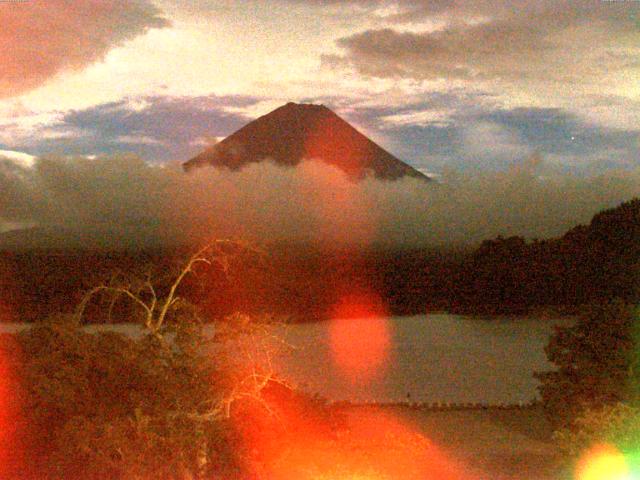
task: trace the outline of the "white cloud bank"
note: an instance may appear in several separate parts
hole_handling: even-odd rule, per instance
[[[562,176],[538,178],[534,161],[505,173],[467,174],[446,173],[443,184],[425,183],[412,178],[390,182],[368,178],[358,183],[350,182],[341,171],[320,162],[307,161],[294,168],[281,167],[269,162],[254,164],[238,172],[204,168],[186,175],[178,165],[158,167],[131,156],[90,159],[39,158],[31,168],[8,159],[0,160],[0,224],[62,227],[71,235],[113,235],[105,241],[143,243],[197,241],[214,237],[238,237],[260,242],[280,240],[314,240],[333,245],[339,242],[366,245],[377,242],[408,245],[475,242],[502,234],[541,238],[560,235],[578,223],[588,222],[595,212],[640,195],[640,172],[610,173],[604,176],[585,178]]]

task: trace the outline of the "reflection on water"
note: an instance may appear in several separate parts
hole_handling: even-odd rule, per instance
[[[444,314],[391,318],[386,323],[391,340],[386,367],[366,383],[353,382],[335,362],[331,349],[331,323],[327,322],[273,327],[275,335],[285,340],[293,348],[283,348],[281,342],[274,341],[274,349],[278,352],[273,359],[276,371],[306,391],[337,401],[342,400],[380,402],[406,401],[417,402],[487,403],[491,404],[529,402],[537,396],[537,382],[532,376],[533,371],[551,369],[543,350],[554,325],[569,325],[572,319],[542,320],[531,318],[485,319]],[[110,329],[137,336],[142,330],[132,325],[92,326],[91,330]],[[0,324],[0,332],[14,332],[25,327],[20,324]],[[366,344],[367,338],[363,335],[353,340]]]

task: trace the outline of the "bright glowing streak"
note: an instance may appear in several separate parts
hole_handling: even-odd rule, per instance
[[[353,475],[350,475],[346,477],[340,477],[340,480],[386,480],[389,478],[386,476],[373,475],[365,474],[357,474]],[[313,480],[338,480],[336,477],[318,476]]]

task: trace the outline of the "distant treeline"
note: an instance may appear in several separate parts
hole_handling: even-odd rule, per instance
[[[539,306],[575,306],[598,303],[617,297],[628,302],[637,303],[640,299],[640,199],[636,199],[595,215],[588,226],[577,226],[558,239],[527,242],[520,237],[500,238],[486,241],[462,263],[458,271],[459,278],[454,296],[456,304],[462,308],[478,306],[489,308],[526,311]]]
[[[571,311],[581,306],[616,297],[632,302],[640,302],[640,199],[636,199],[597,214],[588,226],[577,226],[558,239],[526,241],[520,237],[488,239],[474,249],[407,249],[371,248],[357,251],[297,244],[279,244],[265,248],[265,254],[246,255],[233,259],[226,275],[219,267],[200,268],[184,285],[182,295],[201,307],[209,317],[220,317],[238,311],[254,314],[265,313],[288,316],[295,320],[317,320],[331,315],[333,306],[346,296],[373,293],[379,295],[391,314],[417,314],[437,310],[464,313],[499,314],[521,314],[544,308]],[[0,318],[10,321],[32,321],[58,311],[71,311],[86,290],[118,273],[143,272],[158,278],[189,252],[185,249],[143,251],[47,251],[3,252],[0,257]],[[130,307],[120,301],[112,310],[112,321],[130,320]],[[95,305],[93,317],[95,321],[106,321],[104,305]]]

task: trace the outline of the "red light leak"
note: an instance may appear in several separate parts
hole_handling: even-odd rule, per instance
[[[12,308],[8,305],[0,300],[0,323],[8,323],[13,322],[16,320]]]
[[[311,234],[313,238],[328,246],[333,247],[337,244],[355,244],[364,246],[368,244],[374,239],[377,226],[379,222],[378,213],[368,197],[358,193],[359,186],[346,177],[345,173],[336,168],[330,168],[317,161],[306,161],[298,165],[297,172],[301,179],[300,186],[304,188],[300,193],[300,198],[308,221],[313,223]]]
[[[266,478],[270,480],[387,480],[470,480],[474,478],[463,465],[406,423],[387,412],[371,408],[355,408],[345,412],[337,424],[328,421],[327,413],[321,411],[314,405],[307,401],[295,398],[295,394],[273,395],[269,393],[265,396],[269,405],[269,409],[251,408],[242,408],[236,422],[252,458],[247,467],[251,478]]]
[[[383,372],[389,357],[391,346],[391,336],[386,309],[380,297],[372,293],[360,293],[345,296],[338,302],[331,316],[331,323],[329,327],[329,338],[333,362],[341,373],[353,383],[366,383]]]
[[[19,409],[17,403],[18,384],[16,380],[14,370],[17,359],[17,347],[12,336],[1,333],[0,338],[0,478],[8,478],[18,466],[21,452],[17,444],[17,434]]]
[[[313,127],[313,132],[306,137],[304,157],[309,159],[322,158],[335,165],[340,164],[347,172],[351,176],[358,177],[364,174],[363,158],[366,158],[367,152],[366,146],[362,145],[355,136],[355,132],[348,129],[345,130],[338,119],[333,116],[319,120]],[[336,150],[335,145],[340,145],[340,149]]]
[[[371,467],[374,474],[360,478],[372,479],[385,478],[396,480],[414,479],[433,480],[470,480],[472,477],[461,464],[415,429],[392,414],[379,409],[356,409],[354,414],[349,418],[350,435],[353,442],[360,446],[361,454],[354,457],[352,461],[359,461],[361,468]]]
[[[365,245],[371,242],[374,238],[379,220],[377,211],[366,195],[362,195],[354,180],[361,178],[365,173],[362,163],[368,152],[364,146],[360,144],[353,131],[345,131],[334,117],[318,120],[307,135],[305,141],[303,158],[311,161],[303,162],[296,168],[304,180],[304,190],[299,197],[305,202],[306,210],[316,217],[317,224],[316,228],[321,240],[330,245],[337,243],[354,243]],[[319,167],[315,160],[323,158],[329,165],[341,165],[345,172],[336,166],[334,170],[325,165]],[[339,150],[334,149],[336,144],[342,145]]]
[[[231,419],[241,441],[240,458],[246,478],[261,478],[273,480],[476,480],[465,466],[427,438],[416,428],[384,408],[356,407],[339,410],[293,390],[284,384],[271,380],[256,395],[244,396],[232,405]],[[391,336],[387,320],[388,311],[380,296],[372,292],[361,291],[342,296],[331,313],[330,337],[333,359],[341,372],[353,381],[362,382],[384,369],[391,347]]]

